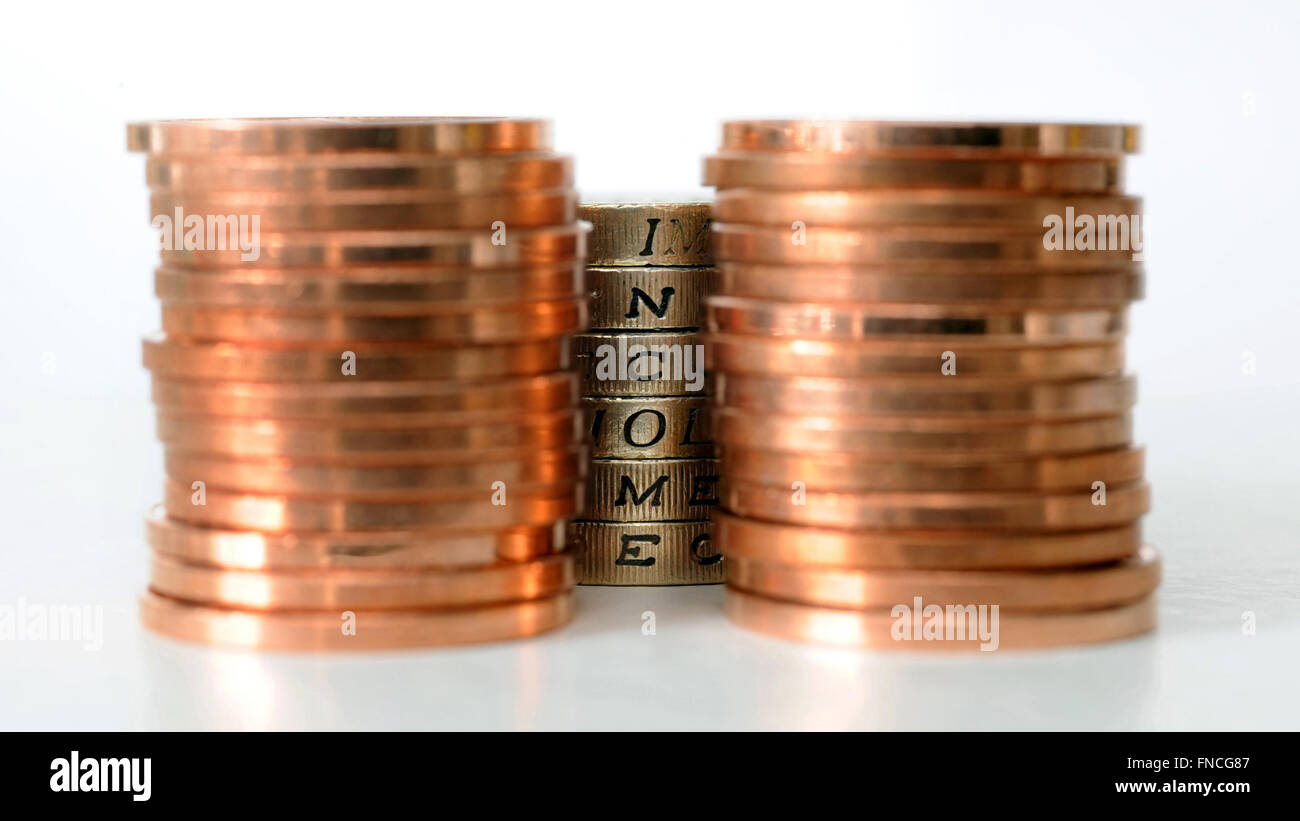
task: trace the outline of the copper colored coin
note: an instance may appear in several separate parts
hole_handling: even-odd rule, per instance
[[[352,466],[419,464],[461,465],[494,458],[512,460],[539,449],[570,448],[577,443],[583,429],[579,410],[567,410],[516,416],[510,419],[440,426],[341,427],[326,423],[220,417],[157,415],[157,437],[173,452],[219,456],[227,458],[276,458]]]
[[[428,426],[484,424],[572,408],[577,400],[577,375],[562,371],[534,376],[469,381],[307,382],[288,383],[224,381],[191,381],[155,377],[152,381],[152,400],[162,414],[273,419],[327,420],[335,427]]]
[[[157,377],[166,378],[258,382],[375,381],[414,379],[480,379],[502,376],[532,376],[569,368],[569,340],[564,338],[460,347],[437,347],[394,344],[382,345],[349,342],[335,350],[287,350],[226,343],[200,344],[153,336],[144,339],[144,365]]]
[[[1132,418],[1128,415],[1043,421],[993,420],[965,417],[775,415],[724,408],[712,409],[713,435],[724,448],[734,445],[788,452],[873,454],[878,457],[926,459],[935,465],[980,463],[992,457],[1078,453],[1126,446],[1132,439]]]
[[[184,224],[186,214],[257,217],[258,232],[323,231],[369,229],[484,229],[499,221],[504,226],[527,227],[558,225],[574,221],[577,211],[577,193],[572,187],[539,191],[478,195],[461,195],[426,203],[411,213],[402,213],[392,209],[314,204],[310,202],[267,202],[254,198],[212,198],[205,194],[175,193],[158,194],[151,198],[150,216],[153,226],[172,226],[174,246],[177,218]]]
[[[1135,125],[1111,124],[1028,123],[969,123],[839,120],[739,120],[723,122],[723,149],[767,151],[803,151],[854,154],[961,156],[1113,156],[1139,152],[1140,128]]]
[[[722,189],[745,187],[781,189],[902,188],[988,189],[1038,193],[1119,194],[1124,188],[1123,160],[1107,158],[1083,159],[948,159],[879,157],[817,153],[780,153],[724,151],[704,159],[704,184]],[[714,255],[721,257],[715,244]]]
[[[141,598],[141,621],[147,629],[169,638],[203,644],[275,651],[365,651],[401,649],[504,640],[531,636],[557,628],[571,619],[573,604],[571,593],[532,601],[465,609],[385,611],[271,613],[204,606],[182,602],[150,592]]]
[[[1150,509],[1150,488],[1145,482],[1069,492],[890,492],[844,493],[770,487],[738,481],[724,474],[721,493],[721,507],[736,515],[795,524],[848,528],[900,530],[920,529],[1061,531],[1111,527],[1133,522]],[[1104,491],[1104,505],[1097,500]]]
[[[1087,215],[1093,218],[1142,215],[1142,199],[1129,196],[1071,197],[1038,197],[1006,192],[939,190],[893,190],[889,189],[784,191],[737,188],[719,192],[714,203],[714,218],[721,223],[780,226],[788,229],[797,222],[809,226],[954,226],[1022,229],[1043,234],[1044,219],[1053,215],[1064,219],[1067,214]]]
[[[1110,528],[1049,533],[947,530],[849,530],[777,523],[742,517],[715,509],[713,513],[713,531],[718,551],[725,556],[811,567],[905,569],[951,569],[1028,568],[1078,566],[1114,561],[1136,554],[1141,544],[1141,527],[1137,521]]]
[[[976,417],[982,421],[1106,416],[1124,413],[1136,403],[1136,378],[1129,374],[1071,381],[1030,383],[978,378],[931,382],[911,380],[846,379],[748,374],[720,374],[715,377],[715,396],[720,407],[780,414],[804,414],[816,416],[949,416]]]
[[[473,229],[354,231],[301,231],[286,233],[260,233],[256,243],[250,242],[248,252],[237,246],[226,250],[187,249],[172,242],[172,247],[160,250],[161,265],[204,269],[301,268],[371,268],[378,265],[439,266],[462,268],[514,268],[579,259],[585,256],[587,227],[581,223],[529,228],[501,223]]]
[[[551,123],[545,120],[516,118],[350,117],[314,118],[262,118],[167,120],[129,123],[127,129],[128,150],[160,154],[193,154],[274,155],[372,151],[447,154],[451,155],[546,150],[551,146]]]
[[[570,591],[575,584],[573,557],[563,552],[531,560],[457,569],[333,570],[266,571],[220,568],[188,563],[155,553],[151,568],[150,590],[165,596],[199,604],[272,611],[401,610],[415,608],[446,608],[476,606],[544,598]]]
[[[151,156],[146,163],[146,179],[156,194],[174,194],[184,202],[187,213],[260,213],[268,223],[347,229],[366,228],[434,227],[431,221],[443,213],[448,197],[568,188],[574,184],[573,158],[546,152],[452,157],[403,153],[355,153],[282,156]]]
[[[1104,376],[1121,372],[1124,366],[1124,347],[1122,342],[1050,347],[1000,347],[996,344],[966,337],[931,341],[846,341],[797,338],[779,338],[710,332],[702,336],[708,370],[729,373],[842,377],[909,376],[957,383],[964,376],[1019,378],[1027,381],[1062,380]]]
[[[247,570],[331,570],[341,568],[359,570],[479,566],[504,561],[522,561],[550,554],[557,549],[557,534],[553,527],[524,527],[495,530],[473,530],[441,532],[417,531],[369,531],[281,534],[195,526],[166,516],[162,506],[156,506],[146,518],[148,541],[156,553],[191,563]]]
[[[738,297],[799,302],[910,303],[1084,308],[1094,306],[1122,306],[1144,297],[1144,275],[1136,268],[1099,272],[1046,273],[1042,271],[958,273],[935,273],[930,271],[843,265],[792,266],[725,262],[718,265],[714,278],[714,293]]]
[[[752,226],[713,223],[714,254],[721,261],[799,265],[866,265],[934,273],[1042,271],[1094,271],[1115,270],[1134,265],[1134,249],[1124,246],[1117,250],[1068,250],[1046,247],[1043,229],[1020,231],[958,226],[898,226],[849,228],[809,227],[793,230],[787,226]]]
[[[901,460],[895,456],[863,456],[842,452],[818,453],[783,452],[765,449],[760,441],[749,448],[742,444],[728,444],[722,452],[722,472],[736,481],[792,489],[797,482],[809,490],[853,492],[893,491],[929,491],[1074,490],[1091,489],[1095,481],[1104,482],[1107,486],[1138,481],[1143,477],[1144,453],[1140,447],[1033,458],[1002,456],[961,464]]]
[[[577,331],[585,325],[585,303],[577,298],[557,301],[507,303],[427,316],[355,316],[331,313],[293,313],[259,309],[190,307],[163,304],[162,328],[169,338],[194,341],[251,343],[268,346],[287,345],[328,345],[333,349],[346,348],[351,342],[442,342],[455,345],[482,344],[555,338]]]
[[[198,480],[213,488],[307,498],[323,498],[362,501],[415,501],[451,492],[490,487],[495,482],[504,482],[510,489],[529,490],[579,479],[581,462],[576,448],[499,453],[478,451],[465,461],[412,465],[355,467],[295,461],[281,458],[235,459],[168,449],[165,459],[166,476],[186,486]]]
[[[1154,595],[1114,607],[1076,611],[1013,611],[999,614],[996,638],[981,639],[974,617],[946,615],[934,623],[938,634],[952,639],[926,640],[924,628],[903,633],[909,619],[907,612],[896,615],[889,610],[855,610],[826,608],[769,599],[729,588],[725,600],[726,615],[735,625],[783,639],[843,646],[914,651],[963,652],[1004,649],[1018,649],[1091,643],[1126,638],[1151,631],[1156,626],[1156,604]],[[957,631],[959,617],[964,632]]]
[[[1125,308],[1059,309],[1021,309],[913,304],[792,303],[721,296],[707,298],[707,324],[710,331],[736,334],[834,340],[895,340],[948,339],[1031,346],[1039,345],[1086,344],[1122,340],[1127,329],[1127,312]]]
[[[1151,594],[1159,584],[1161,564],[1155,549],[1146,544],[1136,556],[1109,563],[1082,567],[1022,570],[870,570],[808,567],[753,560],[736,556],[728,557],[728,585],[764,597],[820,606],[861,610],[888,609],[919,597],[923,602],[940,606],[997,605],[1000,610],[1073,611],[1107,607],[1137,600]]]
[[[282,496],[230,493],[216,489],[199,489],[166,480],[164,502],[169,517],[197,525],[273,532],[432,529],[455,531],[553,525],[556,521],[573,515],[577,506],[576,489],[571,481],[548,488],[530,490],[486,487],[433,500],[404,503],[380,503],[299,499]]]
[[[335,312],[351,316],[429,316],[453,314],[508,307],[524,300],[546,302],[586,296],[582,263],[569,261],[515,269],[422,268],[416,267],[362,268],[342,270],[284,269],[227,270],[215,272],[162,267],[155,272],[155,293],[165,306],[192,306]]]

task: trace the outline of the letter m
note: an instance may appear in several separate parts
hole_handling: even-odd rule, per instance
[[[615,506],[627,506],[629,494],[633,505],[642,505],[653,495],[653,499],[650,504],[655,507],[661,506],[662,492],[668,480],[668,474],[662,475],[641,494],[637,494],[637,489],[631,477],[625,474],[621,476],[619,494],[615,502]]]

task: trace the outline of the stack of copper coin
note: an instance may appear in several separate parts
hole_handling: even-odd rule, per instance
[[[590,328],[576,342],[590,450],[585,503],[570,532],[577,558],[579,583],[611,585],[671,585],[721,582],[725,568],[711,542],[708,514],[717,501],[717,462],[709,428],[708,387],[698,335],[703,317],[703,299],[711,283],[708,203],[635,201],[583,204],[580,215],[592,225],[587,283],[591,299]]]
[[[586,231],[577,220],[572,159],[552,153],[549,123],[534,119],[394,119],[168,121],[129,125],[128,146],[146,153],[153,223],[162,235],[161,265],[154,274],[164,333],[143,345],[166,463],[165,503],[147,521],[153,559],[151,584],[141,606],[144,624],[157,632],[187,640],[274,649],[381,649],[503,639],[539,633],[570,619],[574,573],[560,523],[576,509],[580,423],[569,338],[585,321],[582,275]]]
[[[1123,193],[1123,156],[1136,150],[1137,130],[1130,126],[747,121],[725,123],[722,149],[705,161],[706,184],[718,186],[713,237],[719,283],[709,300],[706,343],[717,382],[714,424],[722,452],[722,497],[714,537],[728,564],[727,612],[734,622],[759,631],[811,641],[899,648],[1019,647],[1097,641],[1137,634],[1152,628],[1160,560],[1140,539],[1139,520],[1150,504],[1141,450],[1132,444],[1133,377],[1123,373],[1128,304],[1142,296],[1140,201]]]

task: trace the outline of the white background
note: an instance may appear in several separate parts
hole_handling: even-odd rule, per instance
[[[0,603],[103,604],[105,644],[98,652],[55,642],[0,642],[0,728],[1299,728],[1300,603],[1298,562],[1300,279],[1294,248],[1300,192],[1297,99],[1298,3],[636,3],[262,3],[10,4],[0,34],[0,258],[4,261],[0,309],[0,542]],[[1152,216],[1148,298],[1134,310],[1130,362],[1142,379],[1138,423],[1156,499],[1145,530],[1166,556],[1157,635],[1088,649],[956,659],[816,649],[758,637],[730,627],[720,615],[721,589],[581,590],[575,624],[541,641],[347,659],[220,652],[171,644],[140,633],[133,603],[147,581],[141,513],[160,496],[161,468],[138,339],[158,325],[142,158],[124,151],[124,122],[150,118],[341,114],[538,115],[556,120],[558,148],[576,156],[583,191],[691,191],[724,118],[764,116],[1133,121],[1146,126],[1145,152],[1130,162],[1129,184]],[[657,612],[657,636],[640,634],[642,611]],[[1256,613],[1258,635],[1242,636],[1243,612]],[[1246,352],[1258,361],[1255,375],[1242,373]]]

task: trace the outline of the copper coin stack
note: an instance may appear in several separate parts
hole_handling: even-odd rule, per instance
[[[161,232],[161,264],[154,274],[164,333],[143,343],[167,474],[163,505],[147,519],[153,574],[141,608],[145,627],[170,637],[208,643],[285,650],[385,649],[504,639],[536,634],[570,619],[574,570],[560,523],[576,509],[580,428],[569,336],[584,324],[583,271],[586,229],[577,220],[572,160],[552,152],[549,122],[523,119],[360,118],[151,122],[128,125],[128,148],[146,153],[153,225]]]
[[[569,530],[577,561],[579,583],[606,585],[671,585],[722,582],[724,566],[710,539],[709,512],[717,502],[718,471],[709,423],[708,387],[698,332],[703,320],[703,300],[712,278],[708,202],[622,201],[583,204],[579,215],[592,225],[587,283],[590,297],[590,328],[575,341],[590,452],[584,506]]]
[[[1139,519],[1150,506],[1141,450],[1131,441],[1135,379],[1123,373],[1128,304],[1142,296],[1139,229],[1141,202],[1123,192],[1124,156],[1138,148],[1136,127],[1102,125],[740,121],[724,124],[722,149],[705,161],[705,181],[719,189],[712,226],[718,285],[708,305],[706,343],[716,380],[715,430],[722,450],[722,490],[714,537],[729,566],[726,610],[734,623],[773,635],[830,643],[914,649],[1022,647],[1099,641],[1142,633],[1153,628],[1160,559],[1140,538]]]

